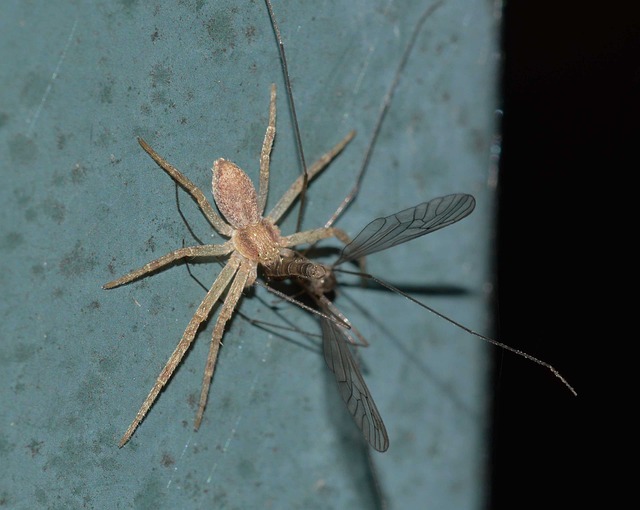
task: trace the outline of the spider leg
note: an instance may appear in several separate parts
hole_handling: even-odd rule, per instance
[[[140,408],[135,418],[119,442],[119,447],[123,446],[130,438],[153,404],[161,390],[167,383],[194,339],[199,327],[208,317],[213,306],[229,283],[238,269],[240,262],[237,258],[232,257],[223,269],[199,306],[184,332],[183,336],[158,377],[156,382]]]
[[[288,209],[301,191],[304,184],[304,175],[300,175],[294,182],[288,190],[284,194],[268,215],[267,218],[276,223]],[[335,146],[310,167],[307,172],[307,180],[309,181],[317,175],[321,171],[339,154],[355,135],[355,131],[351,131]]]
[[[249,277],[249,271],[242,265],[241,265],[231,285],[217,319],[214,329],[204,374],[199,405],[194,425],[195,430],[199,429],[207,402],[208,395],[220,345],[226,323],[231,317]]]
[[[175,261],[183,258],[211,256],[212,257],[225,255],[229,253],[233,250],[233,246],[229,241],[221,245],[207,245],[187,247],[173,251],[155,260],[150,262],[138,269],[134,270],[119,278],[103,285],[103,289],[110,289],[128,283],[145,275],[153,272]]]
[[[297,246],[295,245],[306,243],[312,244],[320,240],[331,237],[335,237],[345,245],[349,245],[352,240],[343,230],[335,227],[322,227],[314,230],[299,232],[282,238],[284,247]],[[357,259],[358,266],[361,272],[366,272],[366,256],[358,257]]]
[[[161,168],[185,190],[198,204],[204,215],[217,232],[225,236],[230,237],[233,232],[232,227],[227,224],[214,210],[202,191],[192,182],[178,170],[155,152],[142,138],[138,137],[138,141],[141,146]]]
[[[341,229],[333,227],[327,228],[322,227],[307,231],[295,233],[291,235],[282,238],[284,247],[297,246],[295,245],[306,243],[313,243],[317,241],[331,237],[335,237],[345,244],[351,243],[351,240],[347,234]]]
[[[276,87],[273,83],[271,87],[269,118],[269,122],[266,131],[261,152],[260,161],[259,194],[258,192],[258,207],[260,215],[263,215],[267,199],[268,191],[270,156],[276,132]]]

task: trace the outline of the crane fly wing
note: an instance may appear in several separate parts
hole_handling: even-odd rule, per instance
[[[368,224],[344,249],[335,265],[360,258],[408,241],[452,224],[469,215],[475,207],[475,199],[469,194],[452,194],[426,202],[387,217],[379,218]],[[342,397],[357,425],[362,431],[365,438],[374,449],[382,452],[388,450],[389,442],[384,424],[359,369],[358,365],[347,344],[348,340],[345,331],[335,323],[325,319],[321,320],[324,354],[326,363],[335,376]],[[323,295],[312,292],[318,303],[327,313],[331,313]]]
[[[343,329],[332,322],[327,320],[321,320],[324,354],[327,365],[334,374],[339,387],[339,391],[348,409],[367,441],[375,450],[383,452],[388,449],[389,441],[385,426],[361,374],[356,361],[351,352],[344,337]]]
[[[475,199],[469,194],[452,194],[440,197],[386,217],[378,218],[367,225],[343,250],[340,257],[335,265],[360,258],[411,240],[452,224],[462,219],[471,213],[475,206]]]

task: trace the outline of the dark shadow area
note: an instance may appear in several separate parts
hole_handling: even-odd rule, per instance
[[[613,171],[632,170],[621,149],[637,141],[640,88],[638,9],[631,13],[599,6],[583,6],[553,2],[511,2],[506,5],[503,39],[504,64],[503,89],[504,107],[502,156],[499,195],[498,289],[496,338],[552,363],[575,387],[579,395],[576,399],[552,376],[528,366],[528,362],[497,351],[495,359],[492,479],[492,509],[533,508],[572,508],[586,494],[581,466],[587,464],[587,442],[596,438],[584,432],[589,423],[581,420],[579,410],[588,393],[580,369],[586,354],[596,342],[602,351],[612,348],[608,339],[586,334],[593,327],[588,314],[604,301],[591,286],[593,265],[587,260],[600,241],[595,234],[604,232],[598,222],[601,211],[611,207],[601,199],[607,194],[590,189],[596,183],[603,185]],[[592,301],[587,305],[575,298],[587,293]]]
[[[387,282],[403,292],[417,296],[427,296],[434,297],[438,296],[451,297],[468,297],[471,293],[469,289],[455,284],[432,285],[424,284],[422,285],[418,284]],[[365,280],[364,287],[372,291],[393,292],[377,282],[369,280]],[[342,287],[349,287],[364,286],[361,284],[339,282]]]

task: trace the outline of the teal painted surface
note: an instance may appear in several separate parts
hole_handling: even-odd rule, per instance
[[[136,144],[139,135],[209,194],[211,161],[221,156],[234,161],[255,179],[268,110],[269,84],[278,84],[278,134],[273,155],[270,205],[299,173],[276,45],[263,2],[134,2],[77,2],[3,2],[0,8],[0,173],[1,323],[0,501],[11,508],[376,508],[368,465],[359,439],[323,361],[318,340],[295,333],[273,336],[237,317],[227,330],[202,427],[196,434],[192,426],[212,323],[204,331],[128,446],[115,446],[178,340],[204,293],[180,265],[115,291],[103,291],[100,285],[192,240],[177,212],[173,184]],[[445,1],[427,21],[405,71],[379,139],[360,196],[338,225],[354,236],[368,221],[449,192],[469,192],[477,197],[478,209],[460,224],[370,258],[368,270],[395,283],[424,287],[423,300],[476,330],[487,331],[491,325],[487,306],[493,199],[490,152],[494,127],[497,22],[488,2]],[[392,441],[388,453],[372,455],[389,508],[482,508],[486,484],[487,361],[483,344],[393,294],[350,287],[335,301],[372,343],[362,354],[366,377]],[[307,159],[312,162],[352,128],[359,136],[309,191],[304,226],[322,226],[351,186],[382,101],[424,2],[334,1],[274,3],[287,51]],[[259,320],[284,323],[258,296],[270,303],[275,299],[260,289],[242,299],[241,312]],[[183,211],[201,240],[218,242],[192,202],[182,194]],[[320,332],[314,317],[287,305],[279,305],[283,316],[306,331]],[[209,285],[216,277],[218,265],[194,266],[197,276]],[[464,289],[462,296],[428,292],[443,287]],[[282,231],[291,233],[296,215],[288,216]]]

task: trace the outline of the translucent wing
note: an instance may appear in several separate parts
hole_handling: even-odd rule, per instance
[[[440,197],[386,217],[376,219],[370,223],[358,234],[354,240],[345,247],[335,265],[348,261],[354,260],[411,240],[452,224],[462,219],[471,213],[475,206],[475,199],[469,194],[452,194]]]
[[[343,329],[329,320],[321,320],[324,354],[327,365],[334,374],[339,387],[339,391],[349,411],[368,442],[375,450],[383,452],[388,449],[389,441],[385,426],[366,385],[357,364],[346,342]]]

